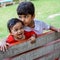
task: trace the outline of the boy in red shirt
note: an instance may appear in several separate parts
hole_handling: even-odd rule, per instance
[[[9,45],[16,42],[21,41],[25,40],[23,39],[30,40],[31,40],[31,42],[35,40],[36,36],[37,36],[34,31],[29,31],[31,32],[24,31],[24,25],[22,21],[16,18],[13,18],[9,20],[7,26],[10,33],[5,42],[4,45],[0,43],[0,47],[1,45],[0,50],[5,51],[7,49],[7,45],[6,47],[7,43]],[[3,46],[2,47],[2,45],[3,45]]]

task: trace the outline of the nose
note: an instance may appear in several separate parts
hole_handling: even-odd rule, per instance
[[[21,33],[21,30],[18,30],[18,33]]]
[[[25,19],[24,18],[21,19],[24,23]]]

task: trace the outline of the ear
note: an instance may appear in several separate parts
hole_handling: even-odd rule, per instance
[[[12,35],[13,35],[11,32],[9,33]]]
[[[33,16],[33,20],[35,17],[35,13]]]
[[[10,33],[12,36],[12,28],[10,28]]]

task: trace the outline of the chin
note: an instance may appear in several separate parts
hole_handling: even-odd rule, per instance
[[[25,26],[28,26],[28,24],[25,24]]]
[[[22,39],[23,37],[24,36],[20,36],[19,39]]]

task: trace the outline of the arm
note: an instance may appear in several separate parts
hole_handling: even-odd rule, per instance
[[[51,30],[56,32],[60,32],[60,29],[58,29],[45,23],[46,22],[42,22],[42,26],[44,30]]]
[[[60,29],[58,29],[52,26],[50,26],[50,30],[57,32],[60,32]]]

